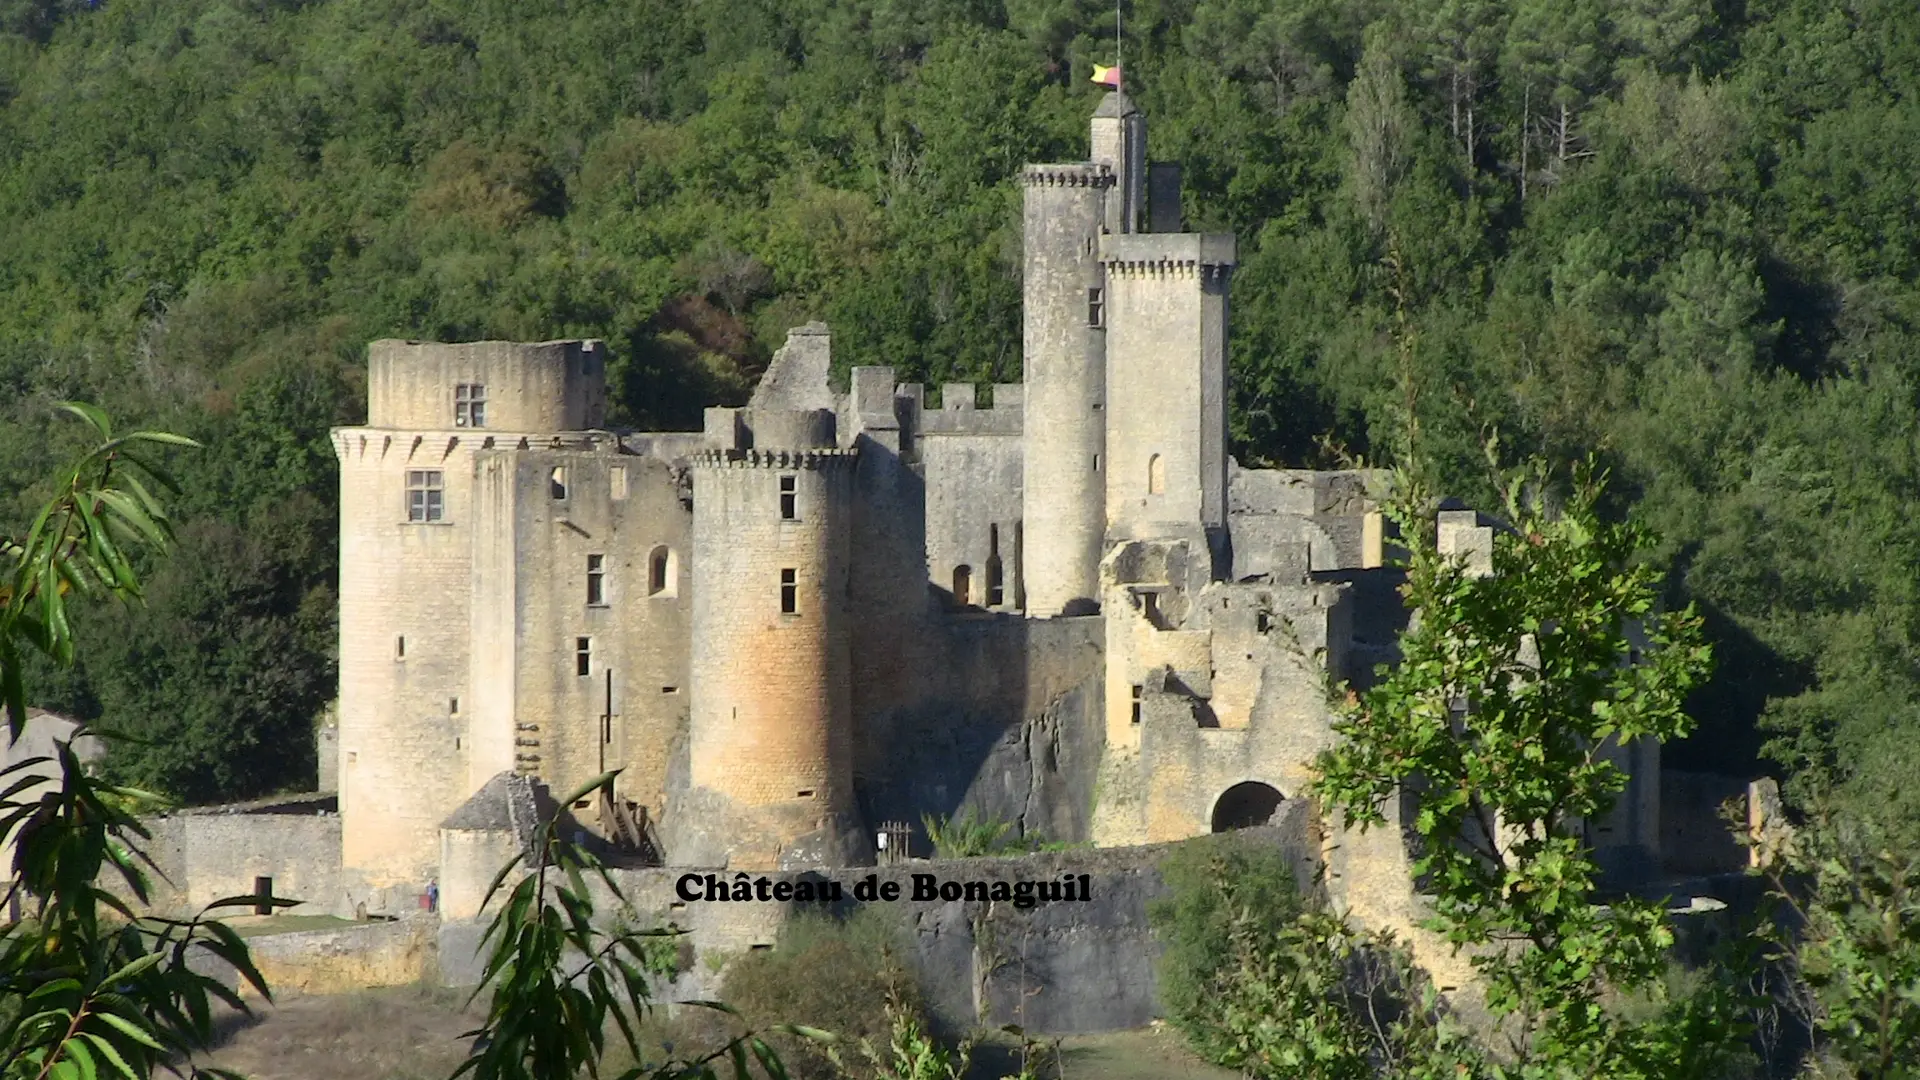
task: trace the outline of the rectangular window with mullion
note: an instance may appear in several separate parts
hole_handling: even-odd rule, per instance
[[[455,409],[454,422],[456,427],[484,427],[486,418],[485,413],[486,401],[485,386],[480,384],[458,384],[455,389]]]
[[[407,475],[407,520],[412,523],[434,523],[444,521],[444,474],[437,470],[408,470]]]

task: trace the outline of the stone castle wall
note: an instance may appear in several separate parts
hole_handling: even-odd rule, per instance
[[[473,455],[481,440],[473,435],[350,429],[334,436],[341,458],[340,799],[347,826],[343,841],[344,862],[378,884],[420,883],[428,877],[438,823],[469,791],[462,741],[466,723],[450,709],[468,686],[474,533],[504,527],[502,522],[476,517]],[[443,488],[444,520],[428,524],[407,522],[407,473],[414,470],[437,472]]]
[[[841,851],[837,838],[854,813],[849,674],[848,535],[855,454],[833,446],[832,413],[752,411],[744,444],[707,450],[694,459],[694,536],[699,552],[693,580],[689,801],[678,816],[700,820],[678,835],[686,856],[710,865],[709,845],[721,847],[726,865],[769,869],[793,859],[831,861]]]
[[[1167,535],[1168,527],[1219,527],[1226,523],[1225,385],[1226,285],[1235,254],[1232,236],[1176,235],[1106,235],[1099,246],[1112,308],[1107,343],[1107,446],[1110,458],[1104,493],[1110,538],[1136,539]]]
[[[1097,569],[1105,527],[1102,457],[1106,452],[1106,321],[1093,319],[1089,299],[1106,285],[1095,254],[1113,172],[1100,165],[1031,166],[1024,174],[1023,355],[1027,431],[1022,490],[1028,612],[1037,616],[1088,613],[1097,602]]]
[[[521,434],[598,429],[605,424],[605,347],[599,341],[557,341],[533,344],[494,341],[458,344],[381,340],[370,344],[368,373],[369,427],[416,430],[442,430],[455,428],[455,387],[474,384],[485,388],[484,430]]]
[[[901,900],[873,905],[897,919],[936,1022],[954,1031],[1014,1022],[1038,1034],[1059,1035],[1140,1027],[1159,1015],[1156,966],[1160,950],[1148,917],[1149,904],[1167,894],[1158,869],[1174,844],[961,860],[916,860],[883,867],[816,874],[780,873],[764,875],[774,881],[837,880],[845,891],[867,875],[899,885]],[[776,946],[782,925],[803,911],[850,915],[856,904],[850,895],[839,905],[766,902],[688,902],[677,892],[683,869],[614,871],[615,881],[631,905],[631,921],[641,926],[676,926],[690,932],[695,972],[756,947]],[[911,899],[915,873],[946,881],[1058,881],[1064,876],[1088,875],[1090,899],[1018,909],[1008,903]],[[1314,890],[1322,840],[1307,804],[1291,803],[1271,826],[1191,842],[1271,844],[1289,858],[1301,889]],[[472,985],[479,975],[475,952],[482,919],[443,923],[439,946],[440,977],[449,985]],[[726,990],[700,977],[656,986],[663,1000],[701,999]],[[613,899],[596,885],[602,912],[614,910]]]
[[[475,576],[475,642],[504,654],[474,666],[476,685],[485,679],[498,689],[476,696],[469,791],[500,771],[516,770],[542,776],[561,794],[610,769],[623,768],[616,792],[658,816],[664,809],[669,749],[684,733],[688,712],[693,523],[679,469],[654,457],[619,453],[608,443],[597,450],[503,451],[490,460],[509,537],[491,567]],[[597,577],[597,594],[589,595],[589,575]]]

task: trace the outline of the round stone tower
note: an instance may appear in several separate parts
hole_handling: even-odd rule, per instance
[[[668,815],[669,856],[675,864],[765,869],[855,865],[871,861],[871,847],[860,824],[852,787],[848,601],[849,543],[853,450],[837,449],[831,411],[713,410],[724,429],[691,459],[694,507],[688,789]]]
[[[1098,570],[1105,530],[1105,352],[1106,296],[1098,246],[1115,173],[1102,163],[1030,166],[1024,171],[1023,378],[1025,385],[1022,582],[1028,614],[1041,617],[1092,612],[1098,605]]]

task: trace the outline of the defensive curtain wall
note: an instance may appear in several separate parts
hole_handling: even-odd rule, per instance
[[[1148,904],[1166,893],[1157,868],[1175,844],[1106,849],[1078,849],[1005,858],[917,860],[870,868],[753,873],[666,868],[619,870],[612,876],[632,907],[628,918],[638,925],[673,925],[688,931],[679,978],[655,985],[664,1001],[703,1000],[725,994],[716,968],[730,957],[775,945],[782,923],[805,911],[847,916],[871,894],[866,904],[894,914],[935,1018],[952,1031],[1014,1022],[1038,1033],[1063,1034],[1140,1027],[1158,1015],[1155,968],[1160,951],[1147,920]],[[439,975],[449,985],[472,985],[481,970],[474,951],[490,912],[477,911],[482,892],[498,868],[496,847],[470,866],[450,861],[442,895],[445,907],[439,933]],[[1303,890],[1314,890],[1321,843],[1308,804],[1293,801],[1269,825],[1236,833],[1234,841],[1275,846],[1286,855]],[[979,897],[994,884],[1046,883],[1083,898],[1025,905]],[[839,887],[839,900],[779,900],[803,888],[824,896],[831,882]],[[946,883],[949,897],[914,899],[917,877],[924,897],[931,883]],[[737,891],[757,894],[755,900],[708,899]],[[613,899],[601,891],[599,911],[614,910]],[[1186,842],[1210,845],[1227,838],[1207,837]],[[974,900],[962,890],[975,882]]]

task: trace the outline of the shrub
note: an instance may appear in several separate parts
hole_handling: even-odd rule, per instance
[[[1026,846],[1019,837],[1009,835],[1015,827],[1013,822],[985,817],[974,808],[968,807],[956,815],[939,818],[924,814],[922,820],[938,859],[970,858],[1012,853],[1026,850]]]
[[[1288,862],[1280,851],[1238,837],[1183,845],[1163,862],[1160,870],[1172,894],[1150,907],[1149,916],[1166,947],[1161,962],[1161,995],[1170,1019],[1201,1057],[1250,1077],[1295,1080],[1358,1080],[1377,1076],[1472,1077],[1479,1060],[1464,1036],[1442,1022],[1436,992],[1414,969],[1409,955],[1389,938],[1357,933],[1337,916],[1317,909],[1299,894]]]
[[[1231,1043],[1233,1035],[1222,1026],[1218,1011],[1218,979],[1233,955],[1235,930],[1274,939],[1303,912],[1305,905],[1297,889],[1292,870],[1281,851],[1233,835],[1179,846],[1161,862],[1160,873],[1171,895],[1149,906],[1150,922],[1166,948],[1160,962],[1160,995],[1170,1022],[1187,1036],[1198,1054],[1219,1061]]]
[[[898,920],[880,909],[864,908],[845,920],[810,913],[785,925],[775,948],[746,953],[729,968],[725,980],[726,999],[747,1024],[760,1027],[786,1023],[826,1030],[855,1045],[864,1038],[879,1046],[890,1045],[896,1018],[910,1019],[924,1029],[924,1009],[914,974],[902,960],[905,954]],[[837,1075],[824,1046],[804,1037],[789,1035],[771,1038],[793,1076],[826,1077]],[[868,1079],[876,1075],[870,1065],[852,1065],[846,1075]]]

